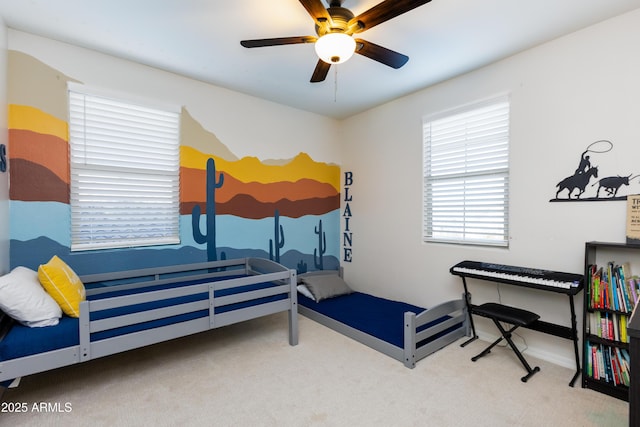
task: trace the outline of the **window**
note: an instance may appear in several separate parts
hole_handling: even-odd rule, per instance
[[[153,106],[143,102],[132,103],[81,85],[69,84],[69,133],[70,159],[71,251],[169,244],[179,244],[179,109]]]
[[[423,242],[431,241],[501,246],[508,246],[509,144],[509,99],[506,96],[452,111],[427,117],[423,121],[423,146],[424,150],[423,165]]]

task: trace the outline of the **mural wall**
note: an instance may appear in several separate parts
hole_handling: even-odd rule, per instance
[[[180,205],[180,245],[124,249],[70,252],[70,225],[67,105],[66,82],[75,80],[21,52],[9,51],[9,99],[10,249],[11,268],[20,265],[35,268],[55,254],[64,259],[80,274],[251,256],[270,258],[300,272],[335,268],[339,266],[340,224],[340,169],[336,165],[315,161],[303,151],[292,159],[261,160],[256,157],[237,158],[210,130],[203,128],[184,107],[181,114]]]

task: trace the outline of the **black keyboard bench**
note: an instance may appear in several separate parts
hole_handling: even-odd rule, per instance
[[[494,347],[504,339],[509,345],[515,353],[518,358],[528,372],[521,380],[525,382],[534,374],[540,370],[537,366],[532,369],[511,339],[511,335],[518,327],[527,326],[538,320],[540,316],[532,312],[496,303],[490,302],[474,307],[472,313],[478,315],[492,319],[500,331],[502,336],[479,354],[470,359],[474,362],[489,353],[493,347]],[[513,326],[507,330],[499,322],[504,322]]]

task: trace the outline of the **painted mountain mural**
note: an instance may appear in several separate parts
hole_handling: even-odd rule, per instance
[[[34,269],[55,254],[66,260],[80,274],[250,256],[270,258],[300,272],[319,269],[335,269],[339,266],[340,170],[336,165],[314,161],[308,154],[302,152],[291,159],[262,161],[255,157],[238,158],[209,131],[205,129],[184,108],[181,115],[180,181],[180,244],[139,248],[70,252],[69,164],[68,127],[66,120],[66,91],[59,87],[61,73],[30,57],[12,50],[9,56],[10,65],[9,122],[9,142],[11,266],[23,265]],[[57,83],[43,88],[42,98],[32,96],[34,91],[24,91],[19,88],[29,87],[33,79]],[[64,75],[64,84],[71,79]]]

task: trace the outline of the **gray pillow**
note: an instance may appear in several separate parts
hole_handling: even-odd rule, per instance
[[[303,278],[302,281],[314,298],[316,302],[326,299],[349,294],[353,292],[340,276],[333,274],[310,275]]]

